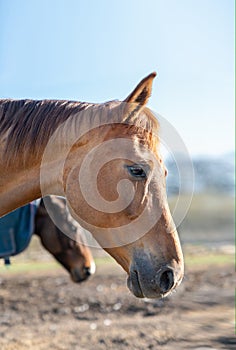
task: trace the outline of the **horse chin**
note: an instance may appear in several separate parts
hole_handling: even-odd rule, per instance
[[[82,277],[81,273],[76,269],[74,269],[70,271],[70,276],[73,282],[76,283],[80,283],[88,279],[89,277],[89,275],[82,274],[84,275]]]

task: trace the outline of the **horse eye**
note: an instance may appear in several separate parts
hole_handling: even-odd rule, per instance
[[[132,175],[133,177],[140,178],[145,178],[147,177],[146,173],[143,168],[139,165],[134,165],[130,166],[127,166],[127,168],[131,176]]]

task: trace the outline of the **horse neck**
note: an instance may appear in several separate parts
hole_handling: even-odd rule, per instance
[[[46,195],[46,189],[50,187],[52,194],[61,195],[61,190],[59,189],[58,182],[55,175],[57,174],[56,167],[56,161],[54,161],[54,165],[50,164],[44,164],[45,171],[48,175],[42,179],[40,176],[40,172],[41,164],[40,160],[36,162],[32,163],[32,154],[27,162],[27,156],[22,159],[22,154],[18,153],[17,156],[17,162],[11,162],[7,163],[0,158],[0,217],[38,198],[42,197],[41,187],[43,186],[45,193],[42,195]]]

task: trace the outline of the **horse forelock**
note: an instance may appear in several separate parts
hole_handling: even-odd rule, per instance
[[[127,125],[131,128],[135,127],[139,132],[141,138],[145,138],[147,133],[149,133],[149,142],[153,139],[150,135],[157,136],[159,126],[157,121],[149,109],[145,108],[135,114],[127,108],[127,104],[117,101],[112,101],[100,104],[95,104],[75,101],[53,100],[14,100],[6,99],[0,101],[0,134],[1,140],[7,139],[4,142],[4,159],[7,163],[10,160],[19,161],[19,154],[21,154],[21,162],[28,156],[32,157],[32,162],[42,153],[50,138],[61,124],[60,138],[66,143],[71,137],[75,139],[77,135],[90,130],[95,127],[110,124],[123,123]]]

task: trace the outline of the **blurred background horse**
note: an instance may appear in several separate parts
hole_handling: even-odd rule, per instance
[[[65,199],[54,196],[50,196],[45,199],[50,210],[58,220],[58,226],[51,218],[45,207],[44,200],[40,200],[37,205],[35,202],[18,209],[0,219],[0,258],[4,258],[6,264],[10,263],[9,257],[19,254],[27,248],[31,240],[33,232],[39,237],[42,245],[69,273],[73,282],[82,282],[95,272],[95,264],[90,250],[86,244],[82,229],[79,225],[71,216],[66,208],[66,203]]]

